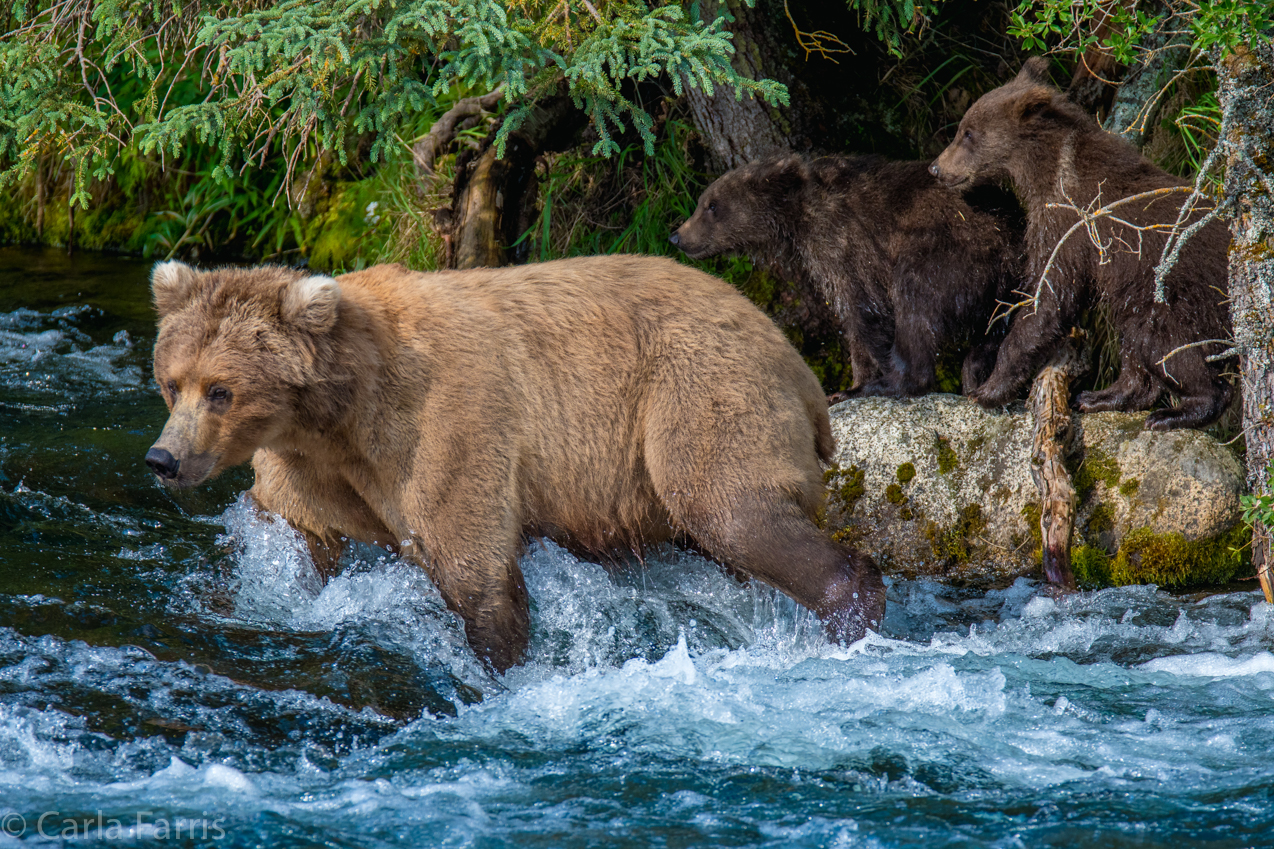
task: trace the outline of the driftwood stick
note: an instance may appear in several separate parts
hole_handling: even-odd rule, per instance
[[[1259,522],[1253,523],[1252,560],[1254,568],[1265,598],[1267,602],[1274,603],[1274,562],[1266,555],[1270,549],[1269,544],[1269,533],[1263,524]]]
[[[1041,529],[1044,573],[1048,581],[1066,589],[1075,589],[1075,583],[1070,561],[1070,546],[1076,511],[1076,494],[1064,464],[1065,446],[1070,427],[1069,385],[1072,379],[1082,374],[1085,368],[1081,336],[1073,332],[1057,355],[1036,377],[1028,403],[1034,418],[1031,475],[1041,494]]]
[[[487,95],[464,98],[437,119],[427,134],[411,147],[418,174],[431,174],[434,170],[434,163],[442,151],[454,138],[458,131],[457,126],[466,118],[480,116],[485,112],[492,112],[503,93],[503,87],[499,86]]]

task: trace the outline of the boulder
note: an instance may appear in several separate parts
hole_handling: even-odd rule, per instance
[[[1020,576],[1040,576],[1039,494],[1029,474],[1032,420],[1021,406],[994,413],[961,396],[933,394],[915,399],[867,398],[844,401],[830,410],[837,450],[826,477],[829,488],[828,526],[835,536],[875,556],[886,573],[909,577],[927,575],[973,586],[1003,585]],[[1242,567],[1242,525],[1239,499],[1244,490],[1244,472],[1233,451],[1200,430],[1154,432],[1143,429],[1146,413],[1073,414],[1067,462],[1077,493],[1077,515],[1071,560],[1081,586],[1138,583],[1183,586],[1225,582]]]

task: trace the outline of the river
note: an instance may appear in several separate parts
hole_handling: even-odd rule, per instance
[[[467,649],[460,626],[421,571],[375,548],[355,549],[343,574],[322,587],[291,530],[242,504],[251,471],[234,470],[199,490],[174,494],[158,486],[141,461],[166,416],[149,374],[155,323],[148,299],[148,265],[129,259],[0,248],[0,845],[291,847],[675,847],[1274,846],[1274,610],[1257,591],[1185,596],[1137,586],[1055,598],[1033,580],[988,593],[893,579],[883,631],[849,647],[828,644],[811,615],[766,587],[741,587],[704,558],[670,549],[617,570],[582,561],[548,542],[534,542],[521,562],[533,604],[530,661],[501,677],[488,674]]]

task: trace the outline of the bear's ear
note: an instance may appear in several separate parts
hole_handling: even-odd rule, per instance
[[[1032,86],[1017,98],[1016,105],[1019,117],[1023,121],[1031,119],[1037,116],[1046,117],[1054,116],[1053,101],[1055,92],[1042,86]]]
[[[281,313],[285,321],[315,333],[322,333],[331,329],[336,321],[341,294],[339,285],[333,278],[319,275],[306,277],[290,283],[284,290]]]
[[[1050,62],[1045,56],[1034,56],[1025,61],[1014,82],[1034,85],[1038,84],[1049,85],[1050,81],[1049,76]]]
[[[157,263],[152,270],[152,292],[155,306],[160,319],[179,310],[190,300],[195,291],[199,272],[182,262],[173,260]]]

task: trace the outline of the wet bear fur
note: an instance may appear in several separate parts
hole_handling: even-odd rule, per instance
[[[892,162],[872,156],[806,158],[786,155],[754,162],[726,173],[704,190],[693,215],[672,234],[671,240],[694,259],[729,253],[746,254],[831,304],[851,353],[855,395],[920,395],[935,389],[937,356],[945,346],[968,347],[961,373],[965,392],[989,376],[1003,329],[986,330],[997,303],[1020,285],[1022,219],[1013,196],[991,187],[971,198],[955,196],[936,183],[923,162]]]
[[[882,576],[871,559],[829,539],[814,525],[824,501],[821,465],[834,450],[824,395],[814,375],[771,321],[730,286],[711,276],[660,257],[616,256],[564,260],[511,268],[421,273],[390,264],[332,278],[276,267],[199,271],[176,261],[156,265],[151,286],[160,321],[153,369],[171,415],[146,462],[166,485],[188,488],[250,458],[256,474],[251,494],[260,508],[277,513],[303,534],[322,574],[330,577],[347,539],[396,549],[425,568],[451,609],[462,617],[471,646],[498,671],[522,661],[528,641],[529,605],[517,559],[526,535],[547,535],[602,556],[684,536],[736,573],[770,583],[821,616],[834,639],[854,640],[884,615]]]
[[[1127,142],[1101,129],[1094,119],[1047,83],[1047,59],[1030,59],[1013,81],[984,95],[965,113],[954,140],[932,166],[942,183],[958,190],[989,181],[1009,181],[1028,213],[1026,291],[1032,294],[1053,257],[1037,308],[1018,309],[991,376],[973,394],[983,405],[996,406],[1013,399],[1051,357],[1080,312],[1101,302],[1109,308],[1120,337],[1120,374],[1107,390],[1080,393],[1075,405],[1082,412],[1150,410],[1165,392],[1177,397],[1177,404],[1151,413],[1145,425],[1153,429],[1205,426],[1220,417],[1230,402],[1233,387],[1222,377],[1223,362],[1209,363],[1206,358],[1229,347],[1222,342],[1188,348],[1163,361],[1174,349],[1204,340],[1227,340],[1233,336],[1226,302],[1229,232],[1221,221],[1210,222],[1188,240],[1166,282],[1166,304],[1155,303],[1155,274],[1167,233],[1139,231],[1106,217],[1097,226],[1104,255],[1082,228],[1071,235],[1052,258],[1058,244],[1079,218],[1075,211],[1049,206],[1058,203],[1092,208],[1144,192],[1189,185],[1152,164]],[[1172,227],[1188,194],[1180,191],[1123,205],[1115,214],[1133,225]],[[1198,210],[1185,220],[1187,225],[1203,216]]]

